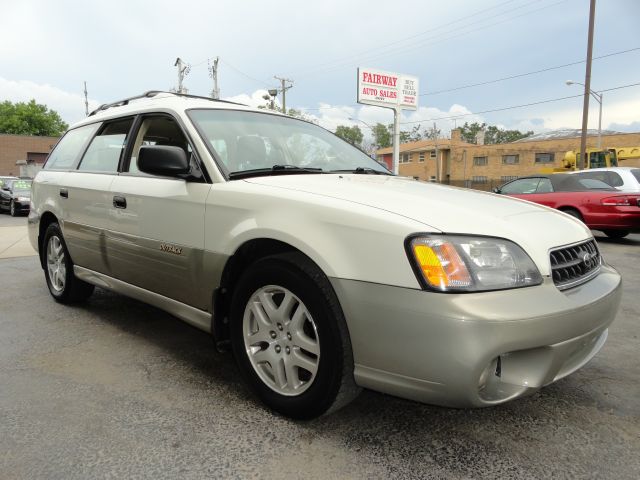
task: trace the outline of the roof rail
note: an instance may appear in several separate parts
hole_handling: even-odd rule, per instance
[[[145,98],[152,98],[159,94],[168,94],[176,96],[199,99],[209,100],[209,101],[226,103],[246,106],[243,104],[224,100],[214,99],[209,97],[199,96],[167,91],[155,90],[151,90],[139,95],[127,98],[110,103],[101,105],[90,113],[88,116],[92,116],[99,112],[106,110],[113,107],[128,105],[130,101]]]

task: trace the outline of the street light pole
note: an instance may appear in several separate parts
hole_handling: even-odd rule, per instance
[[[602,123],[602,118],[603,96],[602,92],[599,94],[590,89],[589,88],[589,93],[599,104],[599,113],[598,136],[598,142],[597,146],[598,150],[602,150],[602,127],[601,129]],[[578,84],[577,85],[585,86],[582,83],[570,80],[567,80],[565,83],[568,85]],[[581,153],[584,154],[584,152]]]

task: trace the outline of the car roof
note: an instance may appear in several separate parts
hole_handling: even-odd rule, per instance
[[[70,128],[74,128],[102,120],[152,111],[175,111],[180,112],[189,109],[208,109],[237,110],[278,115],[283,114],[270,110],[254,108],[243,104],[222,100],[216,100],[211,98],[161,91],[150,91],[142,94],[102,105],[90,113],[88,117],[74,124]]]
[[[619,171],[628,171],[636,169],[640,169],[640,167],[628,166],[620,166],[616,167],[602,167],[582,170],[578,170],[567,172],[572,174],[581,173],[585,173],[593,171],[610,171],[614,172]]]

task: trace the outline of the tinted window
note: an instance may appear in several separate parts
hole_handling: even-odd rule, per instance
[[[581,185],[588,189],[601,189],[610,190],[612,186],[600,180],[594,179],[585,178],[581,178],[579,181]]]
[[[640,181],[640,169],[632,169],[631,172],[634,176],[639,183]]]
[[[525,179],[520,179],[505,185],[500,189],[501,193],[508,194],[531,194],[536,192],[540,178],[523,178]]]
[[[80,163],[79,170],[99,172],[117,172],[119,161],[125,146],[128,134],[133,120],[128,119],[105,124],[99,133],[94,138],[88,148]]]
[[[68,131],[52,151],[43,169],[68,169],[74,164],[81,152],[85,144],[98,128],[100,124],[96,123]]]
[[[536,193],[549,193],[554,191],[551,181],[547,178],[541,178],[537,188]]]
[[[588,179],[597,180],[605,183],[611,186],[617,187],[623,185],[623,181],[621,177],[618,173],[614,172],[606,171],[586,171],[584,172],[576,173],[575,175],[583,179]]]

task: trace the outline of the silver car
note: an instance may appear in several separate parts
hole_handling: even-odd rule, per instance
[[[364,387],[423,402],[460,407],[485,407],[528,395],[582,367],[601,349],[620,303],[621,278],[603,259],[591,233],[581,222],[558,211],[516,199],[394,176],[365,154],[319,126],[275,113],[231,103],[161,92],[151,92],[102,107],[66,132],[34,180],[29,218],[30,241],[38,251],[49,291],[55,300],[66,304],[86,300],[96,286],[136,298],[165,310],[212,335],[220,346],[230,344],[245,382],[273,410],[295,418],[313,418],[344,406]]]

